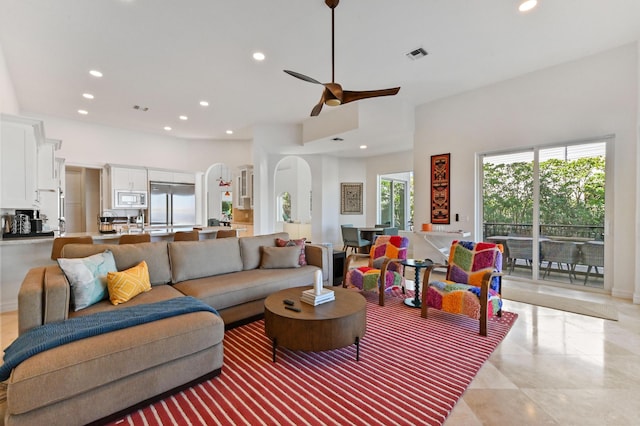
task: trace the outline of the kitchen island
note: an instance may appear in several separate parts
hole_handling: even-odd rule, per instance
[[[30,268],[56,263],[50,259],[54,237],[36,237],[34,238],[16,238],[0,240],[0,313],[17,310],[17,296],[21,283]],[[142,231],[151,235],[151,241],[172,241],[176,231],[191,231],[194,227],[161,227],[151,226]],[[117,244],[121,233],[107,234],[95,232],[87,233],[66,233],[62,236],[76,237],[88,235],[92,237],[94,244]],[[233,229],[238,233],[244,232],[246,228],[233,226],[235,227],[202,227],[199,231],[200,239],[211,239],[216,238],[217,231]],[[128,232],[135,235],[143,232],[139,229],[133,229]]]

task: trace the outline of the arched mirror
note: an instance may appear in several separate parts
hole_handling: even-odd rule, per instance
[[[275,230],[287,232],[292,239],[305,238],[311,241],[311,189],[312,177],[310,167],[306,161],[299,157],[289,156],[282,159],[276,166],[274,184],[276,203],[276,223]]]
[[[232,206],[233,194],[233,181],[230,169],[223,163],[217,163],[208,168],[206,175],[207,209],[206,214],[208,226],[217,226],[221,223],[232,221],[233,204]]]

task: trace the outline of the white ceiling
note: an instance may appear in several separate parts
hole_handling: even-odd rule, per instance
[[[319,100],[323,87],[295,79],[281,71],[288,68],[322,81],[331,80],[331,10],[320,0],[0,0],[0,40],[22,112],[57,116],[164,135],[166,124],[172,127],[171,135],[182,138],[213,139],[250,139],[254,125],[300,123],[307,119],[314,104]],[[342,0],[336,11],[336,80],[347,90],[369,90],[399,86],[403,87],[393,101],[415,106],[615,47],[640,39],[640,0],[539,0],[539,6],[525,15],[517,11],[517,0]],[[404,54],[419,47],[426,49],[430,55],[417,61],[409,60]],[[410,148],[413,141],[402,136],[392,143],[394,149]],[[265,52],[266,60],[258,64],[250,57],[255,50]],[[373,154],[376,143],[390,145],[365,132]],[[100,80],[90,76],[87,71],[99,68],[105,75]],[[382,105],[388,97],[358,102]],[[96,95],[92,101],[81,98],[86,91]],[[134,104],[150,108],[147,112],[132,109]],[[209,100],[209,108],[199,107],[199,100]],[[354,155],[347,150],[336,148],[340,155]],[[77,109],[89,110],[88,116],[79,116]],[[230,137],[224,133],[229,128],[236,132]],[[178,115],[188,115],[188,121],[179,120]],[[321,115],[332,111],[325,106]]]

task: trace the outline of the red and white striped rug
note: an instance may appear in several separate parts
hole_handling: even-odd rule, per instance
[[[368,297],[367,314],[367,331],[360,344],[360,361],[355,360],[356,349],[354,345],[339,350],[311,353],[278,349],[277,363],[271,361],[271,341],[265,337],[263,320],[227,331],[224,342],[224,365],[221,375],[129,415],[113,424],[148,425],[441,425],[483,364],[508,332],[516,319],[516,314],[504,312],[502,317],[489,321],[489,337],[478,336],[478,322],[464,317],[430,310],[428,319],[420,318],[420,311],[403,305],[401,297],[389,297],[384,308],[376,304],[377,296],[372,294]]]

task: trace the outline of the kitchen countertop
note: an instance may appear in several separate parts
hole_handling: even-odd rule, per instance
[[[117,240],[120,236],[128,233],[133,234],[147,233],[154,237],[169,237],[179,231],[190,231],[195,227],[169,227],[163,226],[159,227],[153,226],[145,227],[144,233],[137,229],[133,229],[132,232],[105,234],[97,232],[73,233],[65,233],[64,237],[70,237],[91,236],[95,242],[107,243],[111,240]],[[4,246],[15,245],[51,243],[55,237],[40,237],[28,238],[20,238],[0,240],[0,245]],[[203,227],[199,229],[199,233],[205,235],[214,233],[220,230],[230,230],[243,231],[247,229],[240,226],[225,227],[227,226],[219,226],[217,227]]]

